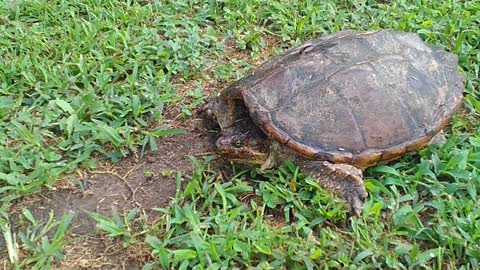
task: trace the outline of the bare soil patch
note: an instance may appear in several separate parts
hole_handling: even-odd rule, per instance
[[[59,181],[54,188],[37,195],[31,196],[17,203],[13,208],[11,214],[14,225],[18,228],[18,216],[24,208],[28,208],[39,221],[47,220],[50,212],[54,212],[56,217],[60,218],[63,214],[71,211],[74,215],[70,228],[71,235],[74,241],[65,248],[65,259],[56,269],[140,269],[145,262],[153,259],[144,243],[137,243],[125,249],[121,244],[120,239],[112,240],[95,231],[96,222],[88,216],[89,211],[110,217],[113,210],[121,214],[128,212],[131,208],[138,208],[147,219],[144,223],[148,224],[159,218],[159,213],[151,209],[165,207],[175,195],[177,186],[176,176],[179,172],[183,179],[187,179],[192,170],[192,163],[188,156],[200,158],[206,155],[213,154],[212,143],[214,137],[203,125],[203,120],[195,116],[192,120],[177,125],[186,130],[186,134],[163,138],[159,139],[157,152],[148,152],[142,157],[133,155],[116,164],[104,164],[94,171],[86,172],[78,172],[77,181]],[[0,254],[0,265],[7,261],[6,254]],[[4,250],[4,243],[0,243],[0,249]],[[79,181],[83,184],[83,189],[79,186]]]
[[[106,162],[93,171],[78,171],[74,181],[66,180],[58,181],[52,189],[21,200],[10,211],[15,232],[19,229],[18,218],[23,208],[28,208],[39,221],[47,220],[50,212],[54,212],[57,218],[70,211],[74,214],[70,229],[72,242],[65,247],[65,258],[53,269],[140,269],[145,262],[154,260],[145,243],[136,243],[124,249],[120,240],[108,238],[103,234],[95,231],[96,222],[88,216],[89,211],[110,217],[113,210],[121,214],[128,212],[131,208],[138,208],[147,219],[144,224],[150,224],[161,216],[151,208],[165,208],[175,195],[177,186],[176,181],[177,173],[181,174],[183,179],[188,179],[192,169],[192,163],[188,156],[200,158],[213,153],[214,136],[197,113],[185,121],[180,120],[181,110],[177,105],[170,105],[165,112],[165,118],[158,125],[168,124],[174,128],[186,129],[187,134],[158,139],[158,150],[154,152],[148,151],[142,158],[136,153],[116,164]],[[233,59],[250,59],[249,51],[239,51],[231,40],[226,40],[227,50],[217,63],[227,63]],[[250,62],[256,67],[274,53],[273,48],[279,41],[273,37],[265,38],[266,47],[261,53],[261,58]],[[204,94],[209,95],[222,90],[231,81],[221,81],[212,79],[203,83]],[[176,91],[185,97],[184,103],[188,104],[190,100],[186,93],[197,86],[191,81],[180,80],[175,82],[181,86]],[[0,252],[0,267],[8,265],[6,252]],[[216,165],[222,168],[227,162],[219,160]],[[6,250],[2,238],[0,238],[0,250]],[[207,68],[205,72],[212,78],[212,67]]]
[[[84,186],[83,190],[75,182],[61,182],[54,189],[29,199],[17,205],[17,209],[27,207],[38,217],[43,217],[47,218],[50,211],[54,211],[58,217],[69,211],[74,213],[72,232],[76,234],[85,234],[94,229],[95,222],[87,216],[87,212],[94,212],[104,215],[110,215],[114,209],[120,213],[133,208],[138,208],[148,215],[156,213],[151,208],[165,207],[176,192],[176,177],[178,172],[187,177],[193,168],[188,156],[201,156],[212,153],[211,137],[206,129],[198,128],[195,124],[201,119],[193,119],[186,134],[159,139],[158,151],[146,153],[143,157],[133,155],[114,165],[105,164],[90,172],[79,172],[79,179]]]

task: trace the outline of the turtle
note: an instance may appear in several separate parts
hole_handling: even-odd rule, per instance
[[[300,167],[302,173],[318,182],[320,186],[344,199],[351,214],[359,216],[368,195],[363,182],[363,170],[380,162],[394,160],[409,152],[415,151],[429,144],[449,123],[453,115],[462,103],[465,79],[458,66],[458,57],[440,47],[432,47],[424,43],[417,33],[386,30],[360,31],[346,30],[317,38],[275,56],[227,87],[208,101],[203,108],[209,119],[214,120],[220,131],[215,142],[215,148],[218,154],[237,163],[259,165],[266,170],[287,159],[291,160]]]

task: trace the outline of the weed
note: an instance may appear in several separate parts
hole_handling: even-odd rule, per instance
[[[136,242],[132,234],[131,222],[135,221],[134,219],[138,213],[138,209],[134,209],[130,210],[129,213],[122,218],[116,211],[112,211],[112,219],[93,212],[88,215],[98,223],[97,228],[98,230],[103,231],[110,237],[118,237],[122,238],[123,242],[123,247],[126,247]]]
[[[18,239],[7,221],[9,205],[16,199],[50,186],[62,176],[79,168],[95,168],[94,155],[116,161],[140,147],[144,151],[157,148],[156,138],[183,133],[159,124],[168,105],[177,104],[186,118],[205,99],[203,89],[198,85],[184,96],[177,93],[175,82],[204,81],[204,70],[211,66],[214,79],[227,80],[240,75],[248,63],[221,57],[225,47],[223,40],[233,40],[235,48],[249,52],[253,58],[258,58],[268,35],[282,41],[278,47],[290,47],[311,38],[345,29],[367,30],[385,28],[416,32],[429,44],[442,47],[458,55],[460,65],[467,79],[464,116],[455,117],[446,142],[426,148],[395,163],[383,164],[366,171],[369,196],[362,218],[349,219],[349,226],[344,226],[344,210],[338,200],[323,192],[290,163],[267,175],[251,170],[240,171],[230,179],[222,179],[208,167],[209,161],[195,162],[195,170],[191,180],[177,195],[169,208],[158,209],[165,217],[140,235],[131,234],[133,216],[108,218],[92,214],[102,229],[127,245],[144,237],[159,260],[143,267],[202,268],[345,268],[399,268],[478,269],[480,254],[479,201],[480,135],[478,116],[480,109],[479,77],[480,5],[477,0],[427,1],[411,0],[389,1],[364,0],[344,1],[189,0],[169,1],[84,1],[36,0],[32,1],[6,1],[0,5],[0,202],[0,225],[7,244],[9,258],[13,266],[47,267],[54,258],[61,258],[61,248],[69,214],[57,222],[50,218],[46,227],[38,227],[37,221],[27,212],[23,215],[32,227]],[[50,240],[44,233],[55,226],[59,235]]]
[[[0,7],[0,17],[3,23],[0,27],[0,120],[0,159],[2,208],[6,208],[6,203],[25,194],[39,191],[42,186],[49,186],[63,174],[75,170],[79,166],[94,167],[91,157],[95,152],[116,161],[138,147],[156,149],[155,138],[179,134],[178,130],[171,130],[166,126],[151,130],[151,124],[162,119],[165,106],[181,100],[171,83],[171,78],[176,74],[189,78],[209,62],[202,56],[207,52],[216,53],[216,35],[212,28],[186,15],[187,11],[180,13],[168,6],[156,5],[145,5],[141,3],[106,1],[69,2],[61,1],[16,1]],[[198,99],[189,107],[190,111],[203,100]]]
[[[47,222],[37,221],[28,209],[24,209],[20,221],[20,226],[26,226],[26,228],[18,232],[18,241],[17,238],[17,233],[12,232],[9,224],[4,222],[0,222],[0,227],[4,236],[11,266],[15,269],[23,269],[28,266],[34,269],[51,269],[52,262],[63,259],[63,248],[66,242],[66,238],[67,230],[73,217],[72,213],[65,214],[57,221],[51,212]],[[25,259],[21,260],[20,257],[25,257]]]
[[[463,191],[441,187],[452,185],[451,179],[437,180],[429,178],[435,175],[431,161],[438,148],[453,144],[451,140],[442,146],[433,146],[421,152],[419,165],[409,168],[411,155],[394,166],[378,166],[369,171],[367,186],[371,194],[361,218],[351,218],[349,227],[344,224],[345,210],[341,201],[323,192],[313,180],[304,177],[292,163],[288,162],[273,172],[260,174],[256,171],[242,170],[229,179],[222,180],[209,166],[209,161],[200,162],[194,159],[195,168],[191,179],[168,208],[156,209],[164,215],[147,233],[145,240],[151,246],[153,254],[158,257],[158,262],[150,265],[165,268],[185,269],[198,267],[217,269],[234,267],[245,268],[298,268],[315,269],[322,266],[337,268],[357,267],[362,268],[396,268],[435,267],[455,269],[461,264],[468,269],[478,265],[479,234],[478,217],[478,200],[475,194],[467,195],[472,189],[476,190],[480,184],[477,177],[471,177],[469,182],[456,179],[465,184]],[[456,171],[461,164],[457,162],[449,171]],[[467,171],[476,175],[476,169]]]

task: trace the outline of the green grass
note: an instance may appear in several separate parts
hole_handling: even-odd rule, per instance
[[[175,74],[181,74],[186,78],[191,77],[195,70],[201,69],[208,63],[203,54],[216,52],[215,36],[201,35],[203,31],[214,31],[210,28],[197,25],[197,20],[157,6],[107,1],[17,1],[3,3],[0,10],[0,45],[1,49],[0,60],[0,119],[0,178],[4,184],[0,191],[6,203],[19,196],[38,191],[42,185],[50,185],[63,174],[75,170],[78,166],[93,167],[94,163],[90,157],[96,153],[115,161],[141,146],[155,146],[152,138],[173,134],[165,126],[150,131],[151,124],[162,119],[165,106],[174,102],[181,102],[184,98],[176,94],[170,78]]]
[[[54,218],[54,213],[50,212],[48,220],[44,221],[38,221],[28,209],[23,209],[22,215],[19,216],[18,224],[25,229],[17,233],[19,239],[18,243],[16,232],[12,232],[10,225],[0,220],[0,228],[3,233],[10,262],[13,269],[26,269],[27,266],[33,269],[50,269],[51,266],[55,259],[59,260],[64,258],[63,249],[66,242],[67,244],[67,231],[73,217],[73,213],[64,213],[59,221]],[[21,249],[18,248],[21,245]]]
[[[147,241],[158,261],[144,267],[205,268],[216,269],[230,266],[268,268],[394,268],[477,269],[480,258],[480,202],[479,198],[480,138],[478,115],[480,111],[480,1],[373,1],[323,1],[209,0],[148,1],[88,0],[58,1],[34,0],[30,1],[5,1],[0,4],[0,222],[4,235],[12,235],[8,225],[8,209],[15,199],[37,192],[79,168],[94,168],[96,160],[107,158],[115,162],[133,151],[157,148],[155,138],[181,133],[161,124],[165,108],[172,103],[181,107],[184,119],[206,98],[200,83],[212,79],[203,70],[213,67],[211,77],[225,81],[241,75],[248,66],[239,59],[224,58],[225,40],[233,40],[236,48],[249,52],[253,59],[258,59],[268,37],[277,37],[278,51],[317,36],[345,29],[360,30],[386,28],[417,32],[429,44],[439,46],[459,55],[459,62],[467,78],[465,114],[455,118],[446,143],[429,147],[396,163],[374,167],[366,172],[369,200],[362,217],[345,220],[343,204],[320,190],[288,164],[271,174],[260,175],[253,171],[240,172],[235,178],[217,181],[207,162],[197,163],[193,177],[185,189],[179,192],[169,208],[161,210],[166,217],[153,226],[133,235],[128,224],[133,216],[124,219],[95,216],[106,231],[124,239],[125,247],[133,241]],[[45,268],[56,253],[44,253],[33,245],[22,244],[22,248],[29,254],[23,263]],[[191,80],[196,80],[198,86],[183,97],[176,91],[180,85]],[[241,200],[242,195],[253,193],[255,200]],[[283,222],[272,224],[271,213]]]

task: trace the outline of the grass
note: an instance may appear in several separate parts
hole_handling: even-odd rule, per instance
[[[346,29],[360,30],[386,28],[417,32],[427,42],[459,55],[459,63],[467,78],[465,107],[467,111],[453,120],[446,143],[432,146],[397,162],[372,168],[366,172],[369,200],[362,217],[345,220],[343,205],[302,176],[293,165],[287,164],[270,174],[260,174],[254,170],[240,172],[231,179],[217,180],[217,173],[208,168],[209,161],[196,162],[195,171],[187,186],[179,192],[169,208],[158,210],[165,215],[157,224],[132,234],[130,224],[136,212],[124,218],[92,216],[110,236],[123,238],[126,247],[133,241],[146,241],[158,260],[145,265],[145,269],[160,267],[210,269],[235,267],[278,268],[397,268],[478,269],[480,257],[480,203],[479,199],[480,135],[478,116],[480,109],[479,75],[480,67],[480,1],[379,1],[369,0],[341,1],[191,0],[165,1],[36,0],[32,1],[3,1],[0,6],[0,225],[9,245],[11,262],[20,259],[13,250],[22,249],[26,255],[13,264],[47,269],[54,258],[59,258],[63,236],[21,237],[20,248],[10,227],[9,207],[18,199],[38,192],[78,169],[93,169],[100,158],[117,161],[132,152],[156,149],[156,138],[182,133],[162,122],[167,106],[180,106],[184,120],[206,97],[201,83],[212,79],[229,80],[241,75],[249,65],[223,55],[229,40],[239,50],[250,53],[252,59],[258,59],[268,36],[278,39],[277,52],[319,35]],[[186,93],[178,91],[180,84],[196,81],[197,87]],[[55,243],[55,252],[47,252],[43,245]],[[211,75],[203,70],[212,69]]]
[[[44,221],[37,221],[28,209],[24,209],[22,214],[19,218],[19,224],[26,229],[18,233],[19,242],[17,242],[16,233],[11,231],[10,225],[4,223],[0,223],[0,227],[3,232],[10,263],[13,269],[24,269],[28,266],[34,269],[50,269],[53,259],[64,259],[63,248],[67,242],[66,238],[67,230],[73,217],[73,213],[65,213],[58,221],[54,217],[54,213],[50,212],[48,220]],[[21,252],[17,247],[22,246]]]

